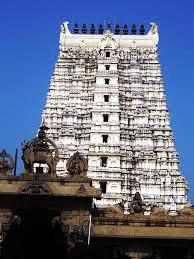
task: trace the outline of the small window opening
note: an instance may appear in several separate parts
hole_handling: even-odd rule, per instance
[[[104,95],[104,102],[109,102],[109,95]]]
[[[101,167],[107,167],[107,159],[109,158],[105,157],[101,157]]]
[[[108,141],[108,135],[102,135],[102,139],[103,143],[107,143]]]
[[[103,122],[108,122],[109,118],[109,115],[107,114],[103,114]]]
[[[108,70],[110,70],[110,65],[105,65],[105,69]]]
[[[106,51],[106,57],[110,57],[110,52],[108,51]]]
[[[99,182],[100,184],[100,188],[102,189],[102,193],[104,193],[105,195],[107,187],[107,182],[103,181]]]
[[[39,174],[43,174],[44,172],[43,171],[43,167],[36,167],[36,173]]]
[[[105,78],[105,84],[109,84],[110,83],[110,79]]]

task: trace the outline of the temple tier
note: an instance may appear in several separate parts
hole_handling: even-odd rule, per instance
[[[90,34],[87,34],[87,29],[85,24],[80,35],[78,25],[74,26],[74,34],[71,33],[68,27],[68,21],[61,25],[59,56],[51,80],[45,108],[41,118],[48,127],[47,136],[55,142],[58,148],[60,160],[57,165],[57,174],[63,176],[67,174],[65,170],[67,161],[77,150],[88,159],[88,176],[92,178],[94,186],[102,189],[103,199],[96,202],[99,207],[104,207],[123,202],[126,214],[129,209],[129,203],[136,192],[140,193],[146,205],[162,207],[173,212],[182,208],[188,203],[187,199],[188,185],[179,170],[179,160],[177,152],[174,146],[174,138],[170,125],[164,90],[164,84],[158,57],[158,43],[159,39],[157,25],[152,23],[149,32],[145,35],[145,29],[141,26],[139,35],[136,34],[136,27],[132,26],[131,35],[128,35],[128,26],[123,27],[123,35],[120,34],[121,27],[115,27],[115,34],[111,32],[111,26],[106,30],[100,26],[97,35],[93,24],[90,29]]]

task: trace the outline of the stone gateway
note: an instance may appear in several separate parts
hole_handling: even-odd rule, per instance
[[[134,24],[132,27],[130,36],[128,26],[120,27],[116,25],[114,32],[109,24],[106,29],[101,25],[97,32],[93,23],[87,35],[87,27],[84,23],[81,33],[76,23],[72,34],[68,27],[68,21],[61,25],[59,56],[51,80],[45,108],[42,115],[42,119],[49,128],[46,135],[55,142],[59,151],[59,161],[57,165],[57,174],[64,177],[67,173],[66,164],[68,159],[77,151],[88,159],[88,175],[92,180],[92,184],[97,188],[103,188],[102,200],[96,202],[98,207],[104,207],[123,202],[128,213],[128,202],[132,200],[135,193],[139,191],[146,203],[173,211],[183,208],[188,202],[187,198],[188,184],[180,173],[178,155],[174,145],[174,137],[171,128],[164,90],[164,84],[158,56],[158,46],[159,38],[157,25],[152,22],[149,32],[145,34],[144,25],[140,26],[140,34]]]

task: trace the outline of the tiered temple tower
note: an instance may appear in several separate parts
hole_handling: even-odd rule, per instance
[[[97,33],[93,24],[88,35],[86,25],[82,26],[82,31],[79,35],[79,27],[75,25],[73,34],[69,30],[67,21],[61,27],[59,56],[52,76],[46,105],[41,118],[49,128],[47,134],[57,145],[59,149],[60,160],[57,166],[57,173],[62,176],[66,176],[66,161],[76,151],[87,157],[89,167],[88,176],[92,178],[94,187],[102,187],[103,199],[97,202],[98,206],[106,206],[118,203],[130,201],[135,193],[139,190],[145,203],[162,207],[171,210],[182,209],[187,202],[188,185],[179,170],[179,159],[174,144],[174,137],[169,122],[169,115],[166,104],[166,98],[164,92],[164,85],[158,55],[158,27],[153,22],[149,31],[145,36],[144,26],[140,26],[140,32],[137,36],[137,28],[133,25],[129,36],[127,24],[121,30],[117,24],[113,34],[110,24],[105,31],[101,24]]]

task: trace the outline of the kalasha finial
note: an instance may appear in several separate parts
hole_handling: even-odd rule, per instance
[[[132,35],[136,35],[137,30],[136,29],[136,25],[134,23],[132,26],[131,33]]]
[[[79,33],[79,28],[77,23],[75,23],[74,28],[74,33],[77,34]]]
[[[100,23],[99,28],[98,30],[99,34],[103,34],[104,30],[102,24],[101,25]]]
[[[43,122],[41,126],[40,127],[38,134],[39,139],[40,138],[42,138],[46,137],[46,132],[49,128],[46,126],[44,122]]]
[[[144,25],[141,25],[140,28],[140,35],[144,35],[145,34],[145,30]]]
[[[107,30],[112,31],[110,22],[107,26]]]
[[[87,29],[86,24],[83,24],[82,29],[82,34],[86,34],[87,33]]]
[[[115,26],[115,33],[116,35],[120,34],[120,28],[118,24]]]
[[[123,28],[123,34],[126,35],[128,34],[128,25],[126,23]]]
[[[91,24],[90,33],[93,34],[95,33],[95,28],[94,24]]]

